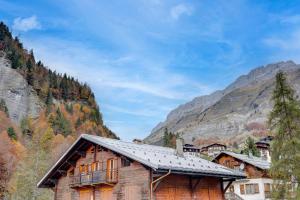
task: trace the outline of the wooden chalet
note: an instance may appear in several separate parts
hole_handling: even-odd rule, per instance
[[[187,152],[191,155],[193,155],[200,156],[201,152],[201,149],[191,144],[184,144],[183,147],[183,152]]]
[[[228,151],[224,151],[217,155],[212,161],[222,165],[237,171],[246,173],[247,178],[233,181],[226,194],[225,195],[229,199],[252,200],[264,200],[270,198],[271,186],[273,181],[268,174],[268,171],[270,167],[270,163],[264,159],[257,157],[249,155],[240,154]]]
[[[227,148],[227,146],[223,144],[218,143],[215,143],[208,145],[201,148],[201,153],[205,154],[209,156],[214,156],[221,152],[221,151],[225,151]]]
[[[83,134],[77,140],[54,165],[39,182],[37,186],[40,188],[52,188],[55,194],[54,200],[103,200],[158,200],[179,199],[190,200],[194,199],[209,200],[220,200],[224,199],[224,192],[229,186],[227,182],[246,177],[243,173],[234,171],[223,166],[217,164],[183,152],[182,148],[175,149],[144,144],[139,144],[96,136]]]
[[[273,139],[273,136],[268,136],[266,137],[265,137],[261,139],[257,142],[255,144],[257,148],[260,152],[261,157],[269,162],[271,162],[271,148],[270,150],[271,143]]]

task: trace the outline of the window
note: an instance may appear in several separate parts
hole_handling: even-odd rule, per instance
[[[259,188],[258,184],[246,184],[246,194],[258,194],[259,192]]]
[[[85,174],[86,170],[85,169],[85,165],[80,165],[79,170],[81,174]]]
[[[96,171],[96,164],[98,163],[95,162],[93,163],[92,164],[92,171]]]
[[[270,192],[271,190],[271,184],[269,183],[264,183],[264,191],[266,192]]]
[[[115,181],[116,179],[116,175],[117,175],[116,173],[117,163],[116,161],[118,160],[114,159],[108,159],[107,162],[107,180],[110,181]]]
[[[130,166],[130,161],[126,158],[121,158],[121,165],[122,167],[126,167]]]
[[[270,198],[271,196],[271,184],[269,183],[264,183],[264,188],[265,198]]]
[[[241,194],[245,194],[245,189],[243,184],[241,184],[240,187],[240,192]]]
[[[74,169],[73,169],[69,171],[69,176],[74,176]]]

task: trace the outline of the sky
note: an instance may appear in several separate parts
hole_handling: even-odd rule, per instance
[[[222,89],[232,82],[239,76],[247,73],[253,68],[275,62],[290,60],[300,63],[300,1],[294,0],[268,0],[264,1],[258,0],[191,0],[187,1],[183,0],[70,0],[66,1],[56,0],[0,0],[0,19],[7,24],[15,36],[19,37],[26,48],[33,49],[35,56],[51,69],[74,76],[82,82],[86,82],[92,87],[104,118],[105,124],[123,139],[129,141],[135,138],[145,138],[160,121],[164,121],[168,113],[179,105],[187,102],[198,96],[209,94],[215,90]]]

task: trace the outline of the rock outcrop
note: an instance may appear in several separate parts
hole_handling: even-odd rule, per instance
[[[184,139],[190,142],[196,139],[203,138],[218,137],[223,139],[244,134],[248,134],[252,126],[260,127],[265,126],[268,114],[272,107],[271,98],[272,91],[274,87],[275,75],[280,70],[284,71],[288,76],[289,81],[296,91],[296,95],[300,95],[300,66],[291,61],[286,61],[256,68],[246,75],[241,76],[235,81],[223,90],[215,92],[209,95],[197,97],[192,101],[180,106],[169,113],[165,121],[160,123],[154,128],[149,136],[145,138],[145,142],[150,143],[158,144],[162,141],[163,133],[165,128],[174,133],[181,133]]]
[[[6,59],[4,53],[0,51],[0,99],[3,99],[7,105],[10,118],[12,120],[17,124],[20,124],[20,122],[23,118],[28,116],[33,117],[37,117],[43,105],[36,93],[23,77],[22,75],[15,70],[11,68],[9,60]]]

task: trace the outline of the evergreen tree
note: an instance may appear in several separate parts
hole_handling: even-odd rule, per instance
[[[9,117],[8,109],[4,100],[5,99],[1,99],[0,102],[0,111],[2,111],[7,115],[5,116]]]
[[[7,133],[10,138],[14,140],[17,140],[17,136],[13,128],[14,127],[10,127],[7,129]]]
[[[179,137],[179,134],[173,134],[173,133],[168,131],[168,128],[165,128],[164,131],[164,135],[163,140],[164,146],[174,148],[176,145],[176,138]]]
[[[60,133],[66,136],[72,133],[71,125],[69,121],[64,117],[63,112],[62,114],[59,108],[58,108],[56,112],[56,116],[54,118],[52,114],[49,118],[49,123],[50,123],[55,134],[59,134]]]
[[[248,155],[253,154],[251,155],[255,156],[259,157],[260,155],[260,153],[255,144],[255,142],[253,138],[249,137],[246,140],[245,147],[242,151],[243,154],[247,154]]]
[[[53,103],[53,98],[52,93],[50,88],[48,91],[48,93],[46,98],[46,102],[45,102],[47,107],[46,110],[46,115],[47,115],[51,112],[51,108]]]
[[[299,165],[300,161],[300,107],[294,96],[294,90],[288,85],[285,74],[283,72],[279,72],[276,76],[276,83],[272,98],[274,105],[269,117],[269,125],[275,136],[271,146],[272,154],[272,161],[270,173],[274,180],[273,197],[275,199],[299,199],[300,197],[299,187],[295,187],[300,180],[300,169]],[[290,191],[292,187],[294,191]]]
[[[80,117],[78,117],[77,121],[76,119],[75,127],[76,129],[80,127],[82,123]]]

